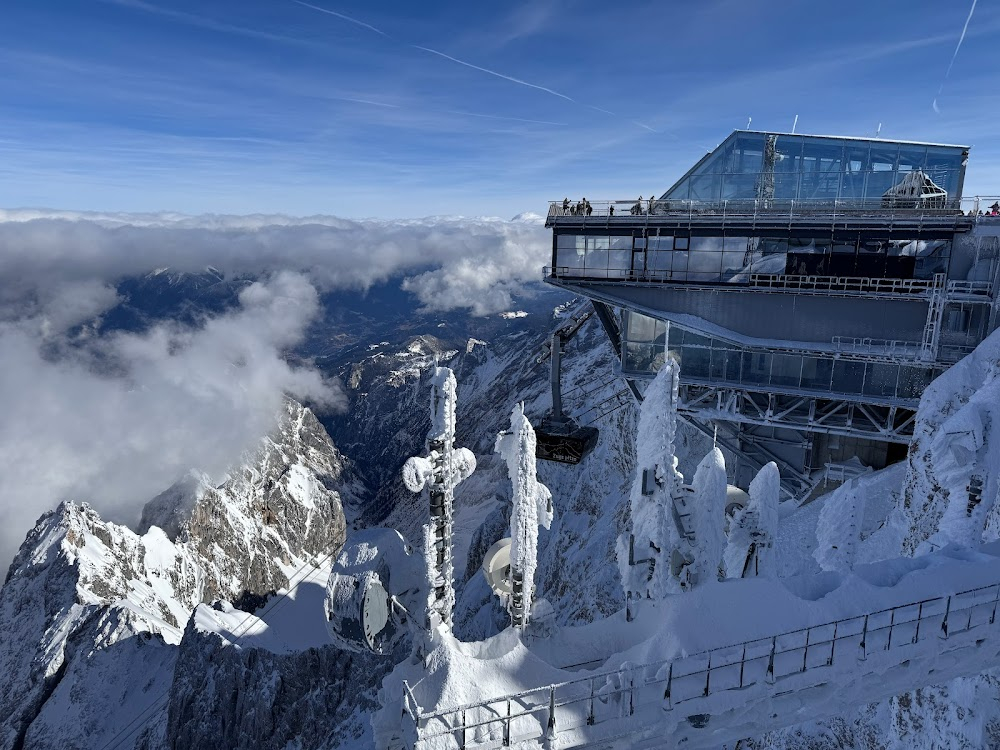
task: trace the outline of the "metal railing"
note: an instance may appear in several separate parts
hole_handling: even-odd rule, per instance
[[[993,282],[986,281],[948,280],[947,285],[947,290],[949,294],[960,294],[964,295],[989,297],[993,291]]]
[[[737,220],[744,218],[772,218],[779,217],[793,219],[872,217],[919,221],[921,217],[936,219],[966,217],[974,222],[1000,220],[1000,214],[991,214],[991,206],[1000,199],[989,196],[976,196],[967,198],[935,198],[928,200],[897,198],[863,199],[735,200],[708,201],[668,199],[581,201],[553,201],[549,203],[548,218],[565,217],[586,222],[594,220],[628,223],[638,218],[723,218]]]
[[[934,639],[940,639],[994,624],[1000,596],[1000,582],[950,595],[926,599],[659,662],[636,665],[459,706],[422,711],[410,687],[404,684],[402,736],[407,747],[418,750],[427,742],[435,747],[480,748],[508,747],[517,743],[552,738],[557,734],[632,716],[641,708],[656,707],[668,711],[678,705],[713,695],[761,684],[773,686],[781,679],[851,660],[863,661],[878,653]],[[915,678],[913,688],[924,685]]]
[[[678,282],[689,286],[703,284],[733,288],[747,287],[780,291],[809,292],[838,292],[864,294],[881,294],[925,296],[934,285],[934,279],[912,279],[806,275],[763,273],[748,273],[743,281],[730,281],[719,278],[713,281],[701,278],[705,274],[691,274],[660,270],[632,268],[587,268],[567,266],[545,266],[542,273],[544,278],[564,278],[577,280],[614,281],[645,283]],[[976,282],[956,281],[953,287],[949,284],[949,293],[989,296],[993,286],[988,282]]]
[[[934,279],[911,279],[832,276],[750,273],[748,281],[749,286],[774,289],[801,291],[833,291],[905,294],[923,296],[933,287]]]

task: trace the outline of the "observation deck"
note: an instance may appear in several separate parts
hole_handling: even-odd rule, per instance
[[[925,237],[940,233],[945,236],[970,230],[977,222],[1000,218],[979,215],[981,198],[951,199],[920,205],[919,201],[901,200],[888,202],[882,199],[740,200],[705,201],[663,198],[647,200],[609,200],[590,203],[590,210],[576,211],[576,202],[565,209],[561,201],[550,202],[546,218],[547,228],[610,228],[614,227],[699,230],[704,229],[757,232],[807,228],[849,231],[896,230],[910,235],[915,231]]]
[[[680,363],[679,412],[746,461],[750,470],[736,468],[734,482],[742,486],[764,461],[777,460],[789,495],[808,488],[810,475],[827,462],[858,458],[877,469],[896,459],[911,438],[920,396],[934,378],[974,349],[1000,322],[1000,197],[961,197],[970,150],[964,146],[737,130],[697,162],[662,195],[631,200],[550,202],[545,225],[554,233],[544,281],[590,299],[621,361],[619,372],[636,395],[669,356]]]

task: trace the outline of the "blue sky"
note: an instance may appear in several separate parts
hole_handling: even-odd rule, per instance
[[[363,2],[349,0],[281,0],[7,0],[0,36],[0,206],[117,211],[323,214],[385,218],[448,214],[509,216],[524,211],[544,212],[544,201],[563,197],[624,198],[664,191],[694,160],[752,117],[754,128],[788,130],[798,114],[798,132],[872,135],[880,121],[884,137],[973,145],[965,193],[1000,194],[1000,0],[980,0],[949,77],[944,79],[971,3],[845,0],[837,4],[711,0],[704,2]]]

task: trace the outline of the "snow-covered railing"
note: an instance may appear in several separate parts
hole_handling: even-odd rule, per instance
[[[872,468],[861,464],[858,462],[844,463],[826,462],[822,475],[822,480],[826,485],[830,482],[845,482],[872,472]]]
[[[645,723],[654,723],[681,704],[690,720],[709,713],[699,700],[760,685],[770,695],[783,695],[782,681],[815,672],[820,685],[828,679],[820,671],[846,662],[860,663],[901,650],[893,664],[908,663],[912,653],[904,647],[973,633],[975,646],[983,642],[995,621],[1000,595],[1000,582],[954,594],[931,598],[656,663],[633,665],[464,705],[423,711],[411,693],[403,695],[403,744],[412,750],[487,749],[558,738],[560,748],[642,731]],[[939,675],[913,671],[911,689],[936,681]],[[975,661],[978,672],[993,665]],[[798,681],[790,690],[804,687]]]

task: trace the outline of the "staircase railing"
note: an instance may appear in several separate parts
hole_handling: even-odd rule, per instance
[[[556,735],[632,716],[642,709],[657,707],[663,711],[722,692],[741,690],[757,684],[776,686],[784,678],[834,666],[848,659],[864,661],[873,655],[935,639],[944,639],[995,624],[1000,594],[1000,582],[944,596],[934,597],[672,659],[616,669],[464,705],[423,711],[411,694],[404,696],[403,728],[399,736],[412,738],[404,746],[416,750],[424,747],[481,749],[507,747],[523,742],[552,740]]]

